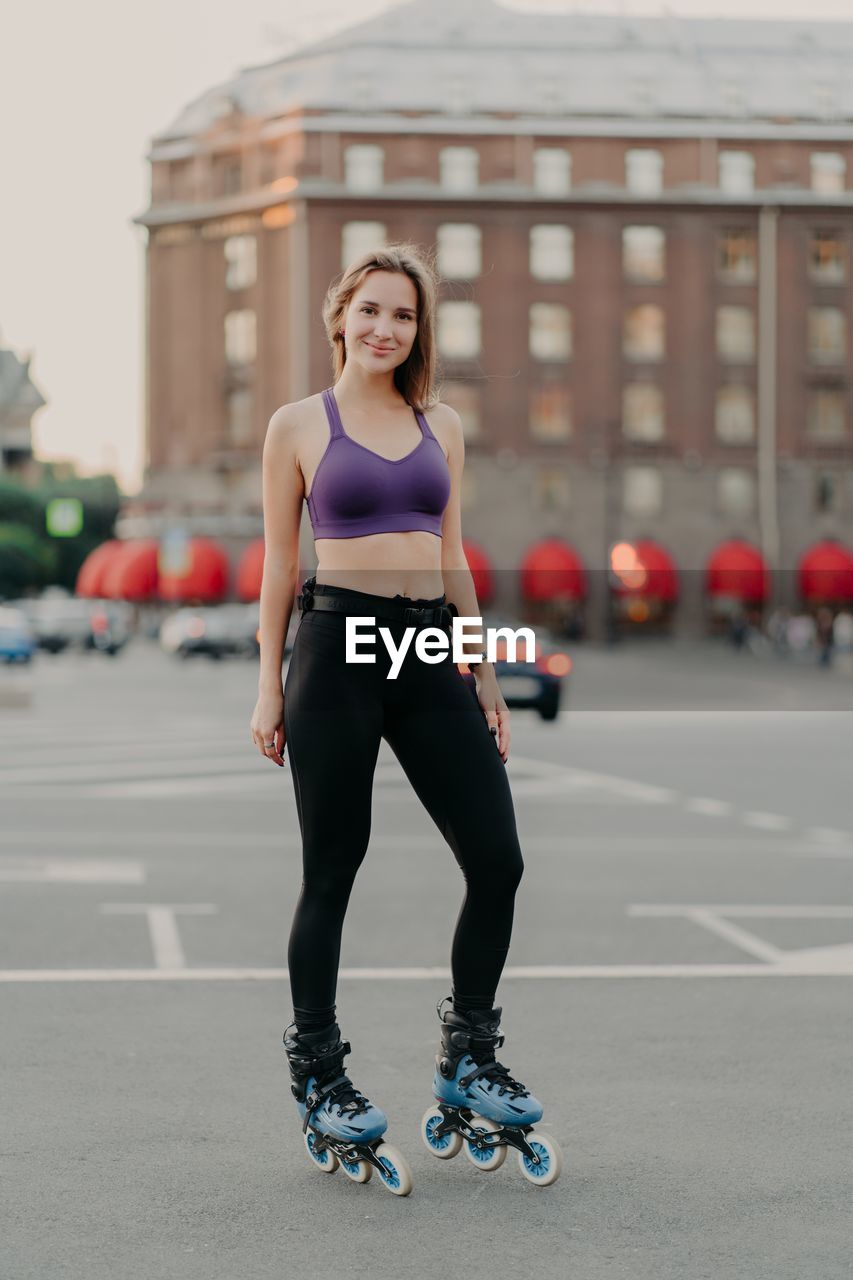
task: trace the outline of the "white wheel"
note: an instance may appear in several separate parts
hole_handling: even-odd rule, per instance
[[[465,1139],[465,1154],[473,1165],[482,1171],[496,1171],[502,1166],[506,1158],[507,1152],[506,1145],[491,1144],[485,1147],[479,1147],[469,1139]],[[474,1115],[469,1122],[471,1128],[482,1133],[494,1133],[499,1132],[502,1126],[487,1118]]]
[[[562,1172],[563,1162],[562,1150],[555,1140],[548,1136],[534,1131],[527,1134],[527,1141],[540,1159],[540,1164],[536,1165],[520,1150],[518,1156],[519,1167],[524,1177],[536,1186],[545,1187],[554,1183]]]
[[[382,1183],[392,1193],[399,1196],[406,1196],[411,1193],[413,1186],[412,1174],[407,1162],[400,1152],[390,1144],[382,1143],[375,1150],[375,1154],[384,1168],[385,1172],[380,1172]]]
[[[462,1135],[455,1131],[448,1132],[438,1138],[433,1137],[435,1131],[444,1120],[442,1112],[437,1108],[431,1107],[424,1114],[421,1124],[421,1134],[425,1144],[432,1154],[441,1159],[450,1159],[456,1156],[461,1149],[463,1141]]]
[[[303,1135],[306,1148],[313,1163],[324,1172],[330,1174],[336,1171],[339,1161],[334,1152],[327,1148],[319,1152],[316,1148],[317,1135],[309,1128]]]
[[[373,1171],[373,1167],[368,1160],[362,1159],[357,1160],[351,1163],[340,1157],[338,1157],[341,1169],[346,1176],[355,1183],[367,1183],[371,1178]]]

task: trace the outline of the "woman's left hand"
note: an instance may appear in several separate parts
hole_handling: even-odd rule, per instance
[[[485,715],[489,729],[494,736],[497,748],[502,760],[506,764],[508,757],[510,741],[510,712],[500,690],[493,667],[484,661],[475,672],[476,688],[479,704]]]

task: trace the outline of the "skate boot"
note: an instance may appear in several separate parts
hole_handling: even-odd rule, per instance
[[[542,1117],[543,1105],[520,1083],[512,1077],[507,1067],[496,1060],[494,1051],[505,1042],[499,1031],[501,1007],[487,1012],[456,1012],[452,1007],[442,1011],[446,998],[436,1007],[441,1024],[442,1048],[437,1056],[433,1090],[437,1105],[426,1111],[421,1124],[422,1137],[429,1150],[440,1159],[451,1159],[464,1145],[467,1158],[480,1170],[495,1171],[504,1164],[509,1146],[517,1150],[520,1172],[532,1183],[542,1188],[556,1181],[562,1169],[562,1151],[554,1139],[532,1128]]]
[[[368,1182],[374,1169],[379,1172],[383,1185],[396,1195],[405,1196],[412,1191],[412,1176],[406,1161],[394,1147],[381,1140],[387,1126],[387,1117],[355,1087],[343,1070],[343,1058],[351,1049],[350,1043],[341,1040],[339,1026],[335,1023],[327,1030],[300,1034],[295,1026],[288,1027],[283,1037],[292,1081],[291,1090],[297,1102],[306,1148],[314,1164],[326,1173],[334,1173],[339,1165],[353,1182]]]

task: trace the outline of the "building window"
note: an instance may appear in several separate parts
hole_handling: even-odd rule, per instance
[[[737,363],[749,363],[755,359],[755,326],[752,308],[737,306],[719,306],[716,313],[716,339],[717,353],[721,360]]]
[[[834,152],[813,152],[811,156],[811,188],[813,192],[822,195],[835,195],[843,193],[845,189],[846,171],[846,164],[844,156],[840,153]]]
[[[568,472],[561,470],[555,470],[552,466],[537,468],[534,474],[533,496],[535,508],[539,510],[567,510],[570,506],[570,488]]]
[[[252,235],[229,236],[224,242],[224,252],[226,263],[226,289],[237,290],[252,286],[256,282],[257,268],[256,237]]]
[[[663,185],[663,157],[660,151],[642,148],[644,149],[628,149],[625,158],[625,179],[627,189],[632,193],[644,195],[655,195],[661,192]]]
[[[754,191],[755,159],[751,153],[742,151],[724,150],[718,155],[719,184],[720,190],[728,195],[748,195]]]
[[[565,280],[571,278],[573,271],[573,233],[570,228],[557,224],[539,224],[531,227],[529,245],[529,263],[531,275],[537,280]]]
[[[441,388],[441,399],[458,413],[462,422],[463,437],[465,441],[476,440],[481,436],[482,426],[481,393],[480,388],[464,382],[451,380],[443,382]]]
[[[571,314],[568,308],[559,304],[535,303],[530,306],[529,319],[529,352],[534,358],[542,360],[564,360],[570,358],[572,347]]]
[[[755,437],[755,406],[754,393],[750,388],[739,385],[724,385],[717,389],[715,412],[715,430],[717,439],[724,444],[739,445],[752,443]]]
[[[833,472],[818,472],[815,479],[815,510],[819,513],[838,513],[841,509],[841,487],[839,475]]]
[[[387,229],[384,223],[376,221],[351,221],[342,226],[341,239],[341,269],[346,270],[350,264],[364,255],[383,246],[387,237]]]
[[[253,439],[253,393],[251,388],[235,388],[230,391],[227,398],[227,442],[229,446],[239,447],[251,444]]]
[[[629,466],[624,469],[622,477],[623,507],[626,513],[641,517],[654,516],[661,512],[663,504],[663,476],[658,468],[645,466]]]
[[[623,332],[623,352],[626,358],[635,361],[654,361],[662,359],[665,353],[665,322],[663,308],[652,304],[644,304],[630,309],[625,313]]]
[[[753,472],[745,468],[725,467],[720,469],[717,475],[717,498],[720,512],[726,515],[737,517],[745,517],[753,514],[755,506],[755,478]]]
[[[808,332],[809,354],[813,362],[823,364],[843,364],[846,358],[846,316],[840,308],[830,307],[809,307],[808,312]]]
[[[225,317],[225,348],[227,363],[232,366],[243,366],[253,363],[256,357],[256,315],[254,311],[246,309],[228,312]]]
[[[480,275],[482,269],[481,262],[481,229],[474,224],[446,223],[437,228],[437,262],[439,273],[447,279],[471,279]]]
[[[831,230],[817,230],[812,233],[809,262],[809,274],[813,282],[823,284],[838,284],[845,282],[847,270],[847,260],[846,243],[839,232]]]
[[[844,440],[846,433],[845,396],[841,390],[824,388],[811,392],[808,402],[807,427],[809,437],[815,441],[834,443]]]
[[[345,184],[350,190],[372,190],[383,185],[384,152],[381,146],[371,145],[353,145],[346,147],[344,154]]]
[[[665,271],[665,234],[661,228],[653,226],[637,226],[625,226],[622,232],[623,254],[623,272],[626,279],[641,282],[655,282],[663,280]]]
[[[546,443],[564,441],[570,438],[572,429],[570,396],[567,387],[557,384],[532,389],[530,393],[529,412],[529,421],[530,433],[533,438]]]
[[[747,229],[732,229],[721,232],[718,243],[718,278],[725,283],[747,284],[755,282],[757,271],[757,250],[755,233]]]
[[[450,359],[468,359],[477,357],[481,350],[481,315],[479,305],[465,301],[445,301],[438,304],[437,315],[437,341],[440,354]]]
[[[479,155],[475,147],[444,147],[440,153],[440,184],[442,188],[460,192],[468,192],[476,189],[479,181]]]
[[[533,155],[533,182],[534,190],[542,194],[559,195],[568,193],[571,188],[571,154],[562,148],[535,148]]]
[[[219,165],[219,194],[226,196],[239,194],[242,188],[242,165],[239,157],[230,156],[221,158]]]
[[[623,389],[622,429],[626,439],[646,443],[656,442],[663,439],[665,429],[664,406],[664,397],[661,388],[651,383],[628,383]]]

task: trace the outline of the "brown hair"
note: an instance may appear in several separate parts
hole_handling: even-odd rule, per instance
[[[439,279],[432,258],[421,248],[411,243],[396,243],[379,247],[363,254],[348,265],[343,274],[332,282],[324,300],[322,314],[327,336],[332,349],[332,363],[335,382],[341,377],[346,361],[345,341],[340,332],[344,311],[369,272],[380,270],[405,274],[413,281],[417,294],[416,336],[410,355],[394,371],[394,382],[406,401],[422,412],[438,401],[435,387],[436,367],[435,314]]]

